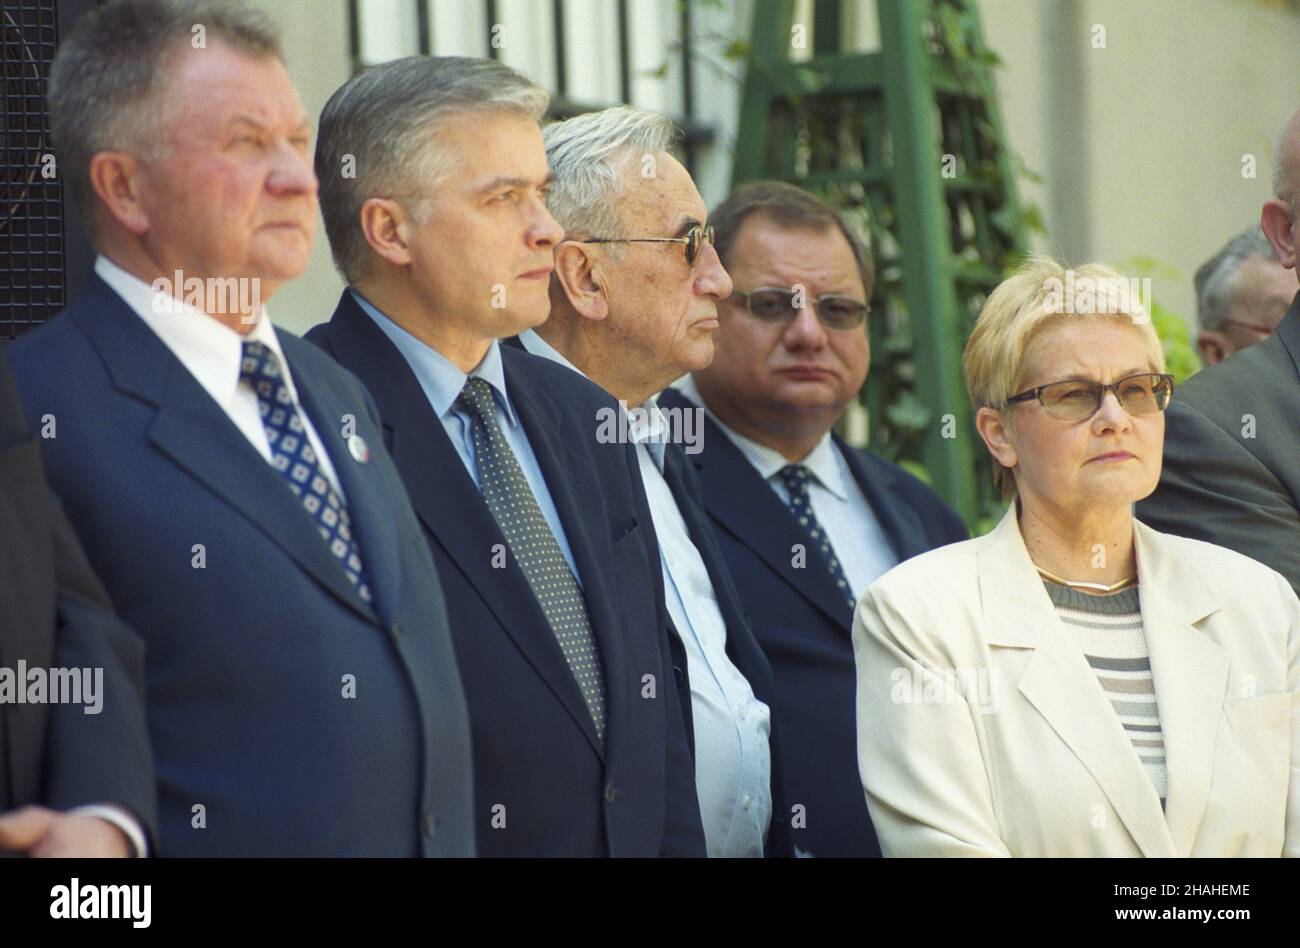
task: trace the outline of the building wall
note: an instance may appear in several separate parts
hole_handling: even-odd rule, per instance
[[[1156,298],[1190,320],[1194,307],[1191,278],[1197,266],[1238,230],[1258,220],[1259,206],[1269,196],[1274,137],[1300,103],[1293,77],[1300,73],[1300,16],[1282,4],[1250,0],[980,0],[985,37],[1005,62],[998,76],[1006,136],[1043,183],[1020,182],[1023,195],[1041,205],[1049,233],[1037,247],[1076,263],[1096,259],[1122,264],[1136,257],[1153,257],[1177,273],[1154,280]],[[747,33],[755,0],[727,0],[722,5],[696,4],[696,118],[715,127],[718,141],[697,155],[696,181],[710,206],[725,196],[733,158],[741,81],[740,67],[720,54],[727,41]],[[252,0],[274,16],[285,28],[289,68],[313,117],[350,71],[346,4],[341,0]],[[614,0],[567,0],[569,96],[584,103],[613,104],[618,96]],[[682,108],[670,46],[677,41],[676,0],[630,0],[634,105],[677,112]],[[550,5],[537,0],[498,0],[501,58],[544,84],[554,86]],[[328,318],[343,286],[330,261],[322,225],[307,276],[283,288],[269,307],[277,323],[298,332]],[[364,62],[378,62],[417,51],[415,8],[409,0],[360,0]],[[493,33],[478,0],[430,0],[434,51],[440,54],[485,55]],[[874,0],[846,3],[843,32],[854,49],[879,49]],[[1255,178],[1242,177],[1244,155],[1255,156]],[[810,0],[798,0],[796,16],[811,22]],[[1095,25],[1105,27],[1105,48],[1094,47]],[[645,75],[667,60],[671,66],[663,78]]]
[[[1007,138],[1045,182],[1021,188],[1044,208],[1048,234],[1038,247],[1076,262],[1099,260],[1121,264],[1135,257],[1153,257],[1178,273],[1154,279],[1154,297],[1187,319],[1194,319],[1192,276],[1198,266],[1239,230],[1258,222],[1261,204],[1270,197],[1274,139],[1300,104],[1300,15],[1280,4],[1240,0],[980,0],[986,39],[1006,63],[998,77]],[[1105,27],[1105,48],[1093,47],[1095,26]],[[1243,157],[1253,155],[1255,177],[1243,177]]]

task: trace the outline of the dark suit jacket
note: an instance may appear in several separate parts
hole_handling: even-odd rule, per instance
[[[878,856],[881,852],[868,813],[857,763],[854,668],[851,635],[852,612],[819,559],[798,570],[791,563],[791,547],[808,542],[787,507],[711,418],[705,418],[702,452],[691,456],[702,484],[704,503],[716,528],[717,540],[750,618],[753,631],[771,663],[777,688],[774,717],[779,717],[783,735],[785,787],[790,807],[801,807],[804,818],[791,828],[794,846],[815,856]],[[834,440],[901,560],[968,536],[963,523],[932,490],[894,464],[853,449],[836,435]],[[692,403],[671,388],[659,397],[665,407],[685,407]]]
[[[1155,493],[1137,505],[1137,518],[1158,530],[1226,546],[1278,570],[1300,596],[1300,298],[1298,294],[1273,337],[1238,352],[1220,364],[1205,368],[1178,387],[1167,411],[1162,478]]]
[[[481,854],[503,856],[621,856],[704,855],[704,845],[693,775],[670,662],[656,539],[629,445],[596,443],[599,412],[616,406],[604,392],[566,369],[509,348],[501,351],[508,391],[535,453],[568,538],[586,598],[607,681],[607,724],[603,750],[575,679],[521,569],[513,557],[494,558],[494,550],[509,550],[504,537],[402,354],[346,290],[331,320],[306,335],[363,379],[379,406],[385,439],[408,489],[440,573],[470,709],[476,776],[476,823]],[[645,687],[653,675],[653,698]]]
[[[357,380],[309,344],[288,333],[278,333],[302,402],[338,471],[374,598],[373,607],[361,599],[288,486],[146,324],[97,276],[70,309],[12,345],[13,364],[30,424],[52,415],[58,436],[41,441],[50,478],[112,599],[146,646],[147,716],[157,770],[163,855],[473,855],[469,726],[436,574],[394,466],[384,450],[373,404]],[[349,423],[371,447],[365,464],[352,458],[342,432]],[[344,697],[345,675],[355,684],[355,697]]]
[[[786,791],[781,743],[777,690],[771,667],[750,627],[750,621],[720,549],[704,506],[702,489],[695,470],[681,444],[668,444],[665,453],[665,477],[687,526],[690,537],[705,564],[726,628],[728,657],[749,683],[756,697],[771,709],[770,751],[772,816],[765,847],[767,857],[793,857],[794,853],[790,824],[791,813]],[[669,626],[677,644],[675,662],[679,662],[685,687],[678,693],[684,696],[683,711],[694,757],[693,724],[687,661],[678,630]]]
[[[0,667],[18,674],[20,661],[28,668],[102,669],[101,711],[87,715],[85,704],[0,704],[0,812],[28,804],[42,804],[58,809],[94,803],[115,803],[131,811],[156,846],[157,804],[143,705],[143,650],[139,639],[117,618],[56,498],[48,490],[39,444],[26,425],[6,350],[0,347]]]

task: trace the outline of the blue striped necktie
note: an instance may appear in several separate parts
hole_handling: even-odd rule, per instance
[[[370,603],[372,596],[366,580],[356,539],[352,530],[348,508],[331,483],[307,435],[300,412],[285,382],[276,353],[260,342],[243,342],[240,379],[249,381],[257,397],[262,421],[272,453],[272,466],[283,476],[289,487],[315,522],[322,537],[363,600]]]

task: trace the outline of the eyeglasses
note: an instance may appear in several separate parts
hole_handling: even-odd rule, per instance
[[[732,298],[741,298],[745,300],[747,311],[761,321],[774,323],[792,320],[800,308],[795,303],[795,293],[784,289],[768,287],[760,287],[750,291],[733,291]],[[820,323],[827,329],[851,329],[862,325],[868,313],[868,305],[849,296],[838,294],[825,294],[820,297],[806,301],[813,306]]]
[[[693,266],[704,243],[714,244],[714,227],[697,224],[690,229],[685,236],[670,238],[655,237],[641,238],[590,238],[574,241],[580,243],[625,243],[646,242],[679,243],[685,244],[686,261],[689,266]]]
[[[1052,383],[1028,390],[1007,399],[1008,405],[1037,399],[1050,416],[1063,420],[1080,421],[1092,417],[1098,410],[1106,392],[1114,392],[1121,406],[1131,415],[1145,415],[1166,410],[1174,390],[1174,376],[1167,374],[1144,373],[1127,377],[1111,384],[1085,380],[1071,380]]]

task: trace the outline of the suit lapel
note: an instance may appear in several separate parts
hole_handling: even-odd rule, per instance
[[[818,557],[810,555],[802,568],[794,564],[796,546],[808,551],[809,539],[800,529],[789,509],[712,419],[706,415],[705,426],[706,451],[694,456],[695,466],[700,472],[705,504],[709,512],[720,525],[748,547],[794,590],[846,631],[851,628],[852,614],[829,571]],[[682,404],[680,395],[664,393],[669,403]]]
[[[580,690],[524,574],[513,557],[506,557],[506,568],[497,568],[498,553],[509,546],[439,419],[435,415],[416,376],[399,351],[345,291],[326,332],[334,352],[343,356],[341,361],[363,379],[380,410],[390,451],[419,519],[467,581],[585,734],[597,753],[601,751],[591,718]],[[517,410],[524,399],[513,399]],[[507,376],[508,391],[515,381]]]
[[[1213,773],[1214,737],[1217,733],[1227,693],[1230,661],[1226,652],[1197,628],[1195,624],[1218,609],[1210,591],[1214,585],[1198,573],[1195,564],[1168,551],[1162,535],[1137,521],[1135,525],[1135,548],[1140,580],[1139,591],[1145,635],[1150,654],[1158,708],[1165,745],[1168,775],[1167,819],[1178,856],[1189,856],[1207,804]]]
[[[931,549],[932,545],[927,542],[926,532],[915,507],[895,501],[893,491],[898,476],[890,467],[878,461],[871,465],[863,454],[849,446],[838,434],[833,434],[834,444],[844,459],[872,511],[889,539],[895,555],[900,562]]]
[[[1025,548],[1018,527],[1016,507],[1013,503],[996,530],[985,538],[978,555],[979,583],[984,610],[985,636],[991,647],[1031,648],[1035,651],[1017,685],[1020,691],[1092,774],[1144,856],[1175,856],[1174,843],[1157,794],[1109,700],[1069,629],[1061,622]]]
[[[344,416],[364,417],[365,405],[344,403],[327,387],[314,378],[303,359],[294,359],[300,346],[311,344],[278,333],[292,372],[303,410],[307,413],[332,462],[345,494],[365,573],[373,593],[377,609],[387,625],[397,620],[397,607],[400,600],[401,563],[397,532],[386,528],[391,517],[389,508],[392,502],[375,489],[373,452],[379,445],[367,446],[371,453],[364,462],[356,459],[342,433],[342,424]]]
[[[757,693],[764,683],[754,681],[755,675],[751,667],[754,655],[740,655],[742,631],[747,629],[747,622],[739,597],[716,544],[708,517],[698,500],[700,486],[689,467],[685,452],[679,444],[668,443],[665,452],[664,477],[688,529],[688,534],[704,563],[728,632],[726,643],[727,654],[748,679]],[[759,697],[767,701],[771,696],[764,691]]]
[[[323,541],[313,521],[279,475],[252,446],[225,413],[158,338],[101,279],[92,276],[86,290],[92,312],[79,311],[76,320],[107,364],[118,388],[156,406],[157,412],[149,433],[150,442],[214,494],[220,496],[341,601],[370,622],[375,618]]]

